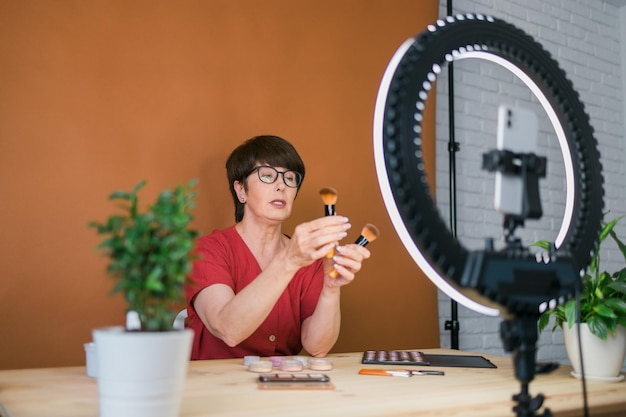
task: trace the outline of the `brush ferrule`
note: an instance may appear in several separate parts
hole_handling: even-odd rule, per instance
[[[325,205],[325,216],[331,216],[335,215],[335,205]]]
[[[369,242],[369,240],[363,236],[361,235],[355,242],[355,244],[357,244],[361,246],[366,246]]]

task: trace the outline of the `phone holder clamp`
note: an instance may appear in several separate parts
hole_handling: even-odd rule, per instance
[[[505,234],[507,243],[514,246],[520,241],[514,237],[514,231],[518,226],[523,226],[526,219],[538,219],[542,217],[542,209],[539,190],[539,179],[546,177],[547,167],[547,159],[532,153],[517,153],[506,150],[493,150],[483,154],[482,169],[490,172],[494,172],[498,171],[504,175],[521,177],[523,185],[522,188],[522,210],[520,214],[514,214],[506,213],[504,221]]]

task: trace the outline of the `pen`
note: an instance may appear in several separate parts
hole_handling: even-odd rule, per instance
[[[389,376],[410,377],[414,376],[435,375],[445,375],[444,371],[426,370],[394,370],[376,369],[367,368],[359,370],[359,374],[364,375]]]

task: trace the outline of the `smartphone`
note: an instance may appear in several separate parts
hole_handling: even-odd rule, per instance
[[[537,117],[534,111],[525,108],[502,105],[498,109],[497,138],[497,149],[511,151],[517,153],[537,153]],[[523,200],[524,184],[521,176],[506,174],[497,171],[495,179],[495,194],[494,201],[495,209],[504,214],[521,215],[523,211]]]

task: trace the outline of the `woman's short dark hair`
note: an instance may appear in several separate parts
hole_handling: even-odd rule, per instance
[[[276,167],[281,167],[301,173],[304,181],[305,171],[305,167],[301,158],[292,144],[281,137],[269,135],[263,135],[251,138],[246,141],[233,150],[226,162],[226,168],[229,186],[235,206],[235,220],[238,224],[243,218],[244,210],[244,205],[239,200],[234,187],[234,182],[237,181],[241,182],[247,191],[247,177],[258,164],[265,164]],[[297,187],[299,189],[302,183]]]

